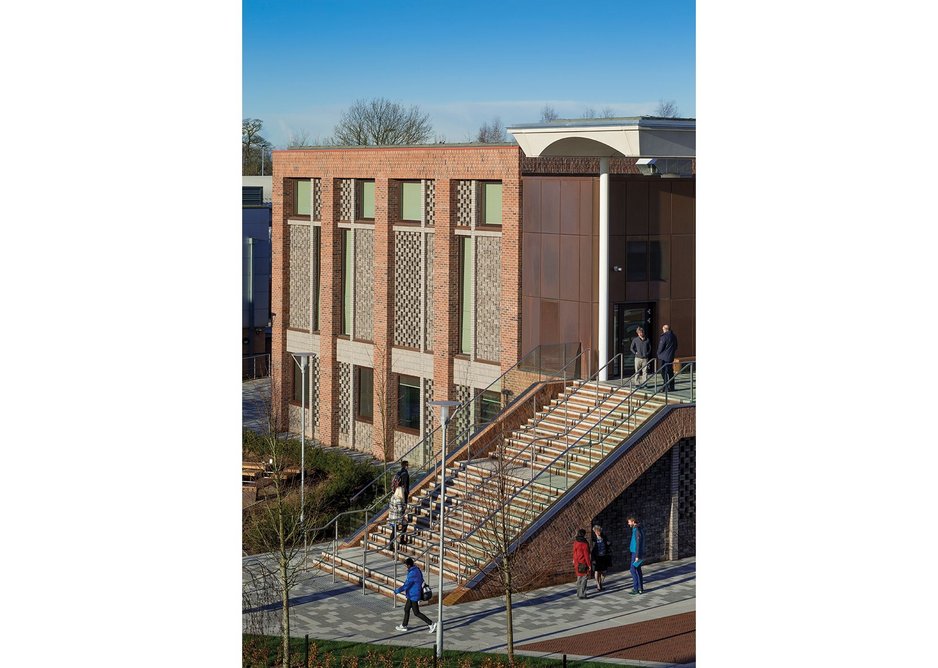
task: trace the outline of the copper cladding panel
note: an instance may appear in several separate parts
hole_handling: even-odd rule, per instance
[[[580,208],[579,204],[580,188],[580,182],[571,180],[563,180],[561,184],[560,215],[560,233],[574,235],[579,233],[579,214]]]
[[[648,194],[649,188],[647,182],[639,182],[629,181],[627,185],[626,208],[626,234],[631,235],[648,235]]]
[[[541,262],[541,234],[526,233],[522,234],[522,296],[541,296],[541,278],[540,274]]]
[[[676,299],[693,299],[695,295],[695,235],[676,235],[671,237],[671,255],[672,259],[671,278],[671,298]]]
[[[559,337],[560,333],[558,328],[559,312],[558,303],[555,301],[542,300],[540,304],[540,326],[539,339],[538,343],[543,344],[562,343]]]
[[[540,201],[542,180],[528,177],[523,180],[523,216],[522,220],[523,232],[527,233],[540,232],[540,218],[541,212]]]
[[[546,180],[541,183],[541,196],[540,200],[541,216],[541,224],[540,231],[547,234],[558,234],[560,230],[561,201],[560,203],[561,183],[557,180]]]
[[[579,297],[579,264],[580,260],[579,245],[579,237],[575,235],[569,235],[561,234],[560,239],[559,255],[560,259],[560,299],[576,301]]]
[[[540,293],[543,298],[556,299],[560,297],[559,284],[560,262],[560,236],[556,234],[542,234],[541,239],[541,289]]]
[[[695,181],[675,181],[672,187],[672,234],[695,234]]]
[[[659,180],[650,184],[648,197],[649,211],[649,235],[671,235],[671,187],[674,180]]]

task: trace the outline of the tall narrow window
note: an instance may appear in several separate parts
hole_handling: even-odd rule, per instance
[[[481,224],[486,225],[502,225],[502,183],[488,182],[483,184],[482,195],[482,217]]]
[[[356,418],[370,422],[373,418],[373,369],[365,367],[356,367]]]
[[[290,355],[289,360],[293,368],[293,401],[299,405],[302,401],[302,372],[299,366],[296,362],[294,358]],[[309,402],[309,396],[307,396],[307,406]],[[309,366],[306,371],[309,373]]]
[[[298,215],[310,215],[311,189],[311,180],[298,180],[296,183],[295,193],[296,191],[295,212]]]
[[[403,182],[401,185],[401,220],[418,222],[421,220],[422,208],[422,195],[420,182]]]
[[[375,213],[375,183],[372,179],[367,181],[360,181],[359,198],[359,219],[366,220],[373,220]]]
[[[345,229],[342,236],[343,240],[342,276],[343,284],[343,310],[341,334],[346,335],[350,335],[352,324],[352,282],[353,278],[352,259],[352,230]]]
[[[315,260],[315,265],[316,270],[313,276],[312,303],[312,307],[313,331],[319,331],[320,313],[321,268],[321,227],[312,226],[312,253]]]
[[[400,375],[398,382],[398,426],[408,429],[419,429],[420,421],[420,379],[412,376]]]
[[[469,237],[460,237],[460,354],[471,354],[471,346],[473,303],[472,304],[473,288],[473,239]]]
[[[484,391],[479,394],[479,421],[481,425],[487,424],[493,421],[501,409],[501,396],[499,392],[493,391]]]

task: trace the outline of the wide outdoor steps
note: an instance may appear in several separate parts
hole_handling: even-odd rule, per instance
[[[487,455],[480,454],[446,467],[446,550],[442,565],[446,594],[491,560],[485,537],[492,514],[504,508],[512,531],[520,534],[578,480],[618,446],[665,404],[664,398],[614,387],[612,385],[574,384],[516,430],[505,434],[506,446]],[[441,475],[437,473],[431,483],[409,499],[405,512],[407,519],[407,543],[395,549],[391,542],[392,530],[386,521],[368,526],[362,544],[339,551],[334,559],[331,553],[323,553],[317,566],[361,587],[363,571],[365,587],[388,596],[406,577],[405,558],[413,557],[431,583],[436,582],[441,565],[438,558]],[[504,476],[503,492],[498,493],[497,476]],[[667,403],[680,403],[676,397]]]

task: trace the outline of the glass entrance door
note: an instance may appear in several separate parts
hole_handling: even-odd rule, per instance
[[[634,371],[634,356],[630,350],[631,341],[637,335],[636,331],[639,326],[644,328],[646,337],[651,338],[654,331],[653,325],[654,315],[654,303],[645,302],[643,303],[621,303],[613,305],[613,341],[612,352],[613,356],[621,352],[623,356],[621,364],[617,361],[610,367],[608,378],[613,379],[626,378],[632,375]]]

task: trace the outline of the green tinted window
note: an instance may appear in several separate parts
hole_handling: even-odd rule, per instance
[[[460,350],[461,354],[471,354],[471,341],[473,274],[473,240],[468,237],[460,237],[461,248],[460,269]]]
[[[483,192],[484,206],[484,213],[483,224],[492,225],[502,225],[502,183],[485,183]]]
[[[373,219],[375,212],[375,185],[374,181],[364,181],[362,184],[361,194],[362,198],[361,205],[361,219]]]
[[[298,215],[310,215],[311,189],[311,180],[301,180],[296,182],[296,192],[295,213]]]
[[[402,186],[402,206],[401,219],[409,221],[420,221],[422,212],[421,199],[421,184],[418,182],[405,182],[401,184]]]

